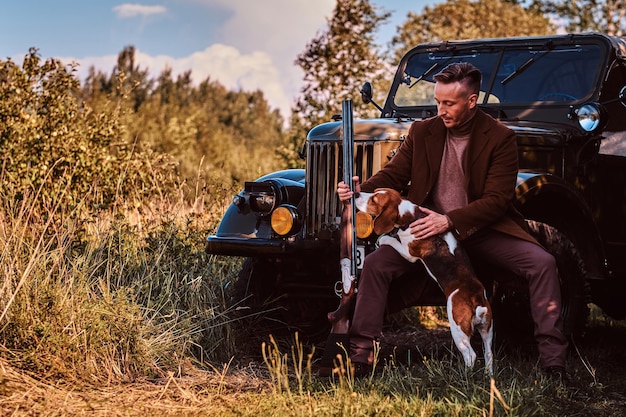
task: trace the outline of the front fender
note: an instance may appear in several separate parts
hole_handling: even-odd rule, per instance
[[[602,279],[607,277],[605,253],[599,231],[592,212],[579,190],[574,188],[559,177],[550,174],[526,171],[519,171],[517,181],[515,206],[526,218],[539,221],[551,225],[567,236],[574,244],[580,253],[592,278]]]
[[[304,187],[305,181],[305,169],[287,169],[284,170],[273,172],[263,176],[255,180],[254,182],[260,182],[265,181],[270,179],[287,180],[299,183]]]
[[[207,237],[205,248],[205,252],[214,254],[244,256],[252,256],[265,253],[278,254],[287,252],[289,247],[297,247],[295,243],[289,244],[282,239],[274,236],[269,223],[269,216],[261,216],[251,210],[248,201],[249,194],[245,188],[232,198],[234,202],[230,204],[220,222],[216,234]],[[305,173],[303,169],[289,169],[268,174],[256,179],[253,183],[264,183],[271,184],[277,195],[281,204],[286,203],[298,207],[304,197],[305,179]],[[235,200],[240,202],[236,205]]]

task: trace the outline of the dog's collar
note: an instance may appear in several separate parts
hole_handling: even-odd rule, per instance
[[[399,231],[405,231],[409,228],[410,224],[411,223],[405,223],[407,224],[395,226],[387,235],[392,236],[397,236]]]

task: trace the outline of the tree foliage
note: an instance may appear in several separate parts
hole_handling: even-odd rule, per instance
[[[74,75],[74,67],[64,67],[58,60],[50,59],[43,61],[39,56],[36,49],[31,49],[20,67],[11,61],[0,61],[0,152],[3,156],[1,194],[10,198],[18,198],[26,192],[39,193],[43,205],[63,195],[71,208],[81,202],[90,207],[105,207],[111,204],[116,197],[134,196],[143,197],[168,186],[166,171],[168,167],[166,155],[148,155],[134,151],[131,143],[125,140],[125,129],[123,123],[124,109],[120,102],[107,101],[98,112],[80,98],[80,83]]]
[[[118,198],[141,199],[152,196],[179,196],[174,191],[187,190],[191,199],[204,192],[213,192],[210,187],[231,187],[285,166],[276,151],[284,141],[283,120],[278,111],[270,108],[261,91],[230,91],[217,82],[207,79],[194,86],[190,71],[174,77],[168,68],[155,79],[150,79],[147,69],[141,69],[135,62],[135,48],[127,47],[119,55],[117,65],[109,75],[92,69],[82,87],[75,74],[75,69],[54,59],[42,60],[35,49],[30,50],[21,68],[10,60],[0,63],[0,151],[3,155],[1,193],[17,197],[25,192],[40,192],[42,204],[65,192],[69,201],[81,202],[93,207],[108,207]]]
[[[129,88],[131,115],[127,121],[128,137],[139,150],[167,154],[176,161],[178,181],[206,189],[207,184],[235,184],[283,167],[277,148],[284,142],[283,120],[277,109],[271,109],[261,91],[230,91],[218,82],[208,78],[197,83],[193,82],[192,73],[188,71],[174,77],[170,68],[164,69],[156,79],[149,79],[148,71],[135,65],[134,48],[128,46],[119,55],[118,64],[110,75],[92,70],[85,84],[85,91],[91,102],[100,102],[102,96],[116,95],[120,87],[117,81],[120,73],[127,74],[123,85]]]
[[[398,34],[391,41],[391,46],[395,51],[394,56],[397,61],[410,48],[420,43],[435,41],[480,38],[542,35],[554,33],[555,29],[544,15],[532,8],[526,9],[515,3],[499,0],[446,0],[445,2],[425,7],[421,13],[409,12],[406,20],[398,29]]]
[[[532,7],[547,16],[551,16],[559,25],[563,25],[566,31],[571,32],[599,31],[616,36],[623,36],[626,30],[626,2],[623,0],[608,0],[604,1],[590,0],[533,0]]]
[[[380,79],[383,75],[387,80],[392,77],[391,70],[385,63],[374,41],[375,31],[381,23],[388,19],[389,12],[380,12],[367,0],[338,0],[331,18],[327,22],[329,26],[307,45],[305,51],[297,57],[296,63],[304,72],[304,84],[301,90],[301,95],[292,110],[291,127],[291,137],[305,138],[307,130],[320,123],[330,121],[332,116],[341,113],[343,99],[353,99],[355,116],[365,117],[372,115],[372,107],[363,104],[356,100],[363,82]]]

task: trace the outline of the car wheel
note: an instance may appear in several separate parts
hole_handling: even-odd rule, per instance
[[[562,233],[555,228],[547,224],[531,220],[527,220],[530,232],[545,249],[555,257],[559,273],[562,303],[561,313],[565,335],[571,340],[576,340],[583,334],[589,313],[589,293],[588,274],[581,257],[572,242]],[[525,346],[534,345],[534,324],[530,311],[530,301],[526,283],[516,278],[502,285],[496,285],[491,298],[497,339],[505,345],[514,345]]]
[[[330,290],[325,293],[318,287],[310,285],[316,278],[319,282],[319,275],[305,279],[300,274],[297,280],[293,280],[281,273],[280,269],[292,270],[297,267],[277,268],[274,262],[262,259],[249,258],[244,261],[235,286],[232,306],[235,310],[242,323],[247,329],[264,338],[270,334],[281,337],[298,332],[301,340],[313,342],[321,341],[329,334],[330,326],[327,317],[327,313],[334,310],[340,301]],[[329,285],[321,288],[333,288]],[[294,270],[293,274],[299,273]]]
[[[555,257],[557,264],[561,286],[562,306],[561,314],[563,318],[564,331],[567,336],[573,339],[581,336],[584,331],[589,314],[590,291],[587,271],[580,255],[572,241],[557,229],[545,223],[528,220],[528,225],[533,235],[544,248]]]

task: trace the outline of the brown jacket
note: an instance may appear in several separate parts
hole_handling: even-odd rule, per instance
[[[489,228],[530,241],[536,242],[526,231],[522,216],[512,205],[517,176],[518,162],[516,139],[513,131],[478,109],[467,151],[466,169],[466,187],[469,204],[465,207],[446,213],[453,223],[458,239],[463,240],[484,228]],[[414,122],[410,127],[408,136],[390,162],[361,186],[362,191],[370,192],[377,188],[386,187],[401,190],[408,188],[407,198],[417,204],[424,204],[433,188],[438,176],[447,133],[447,129],[439,117]]]

